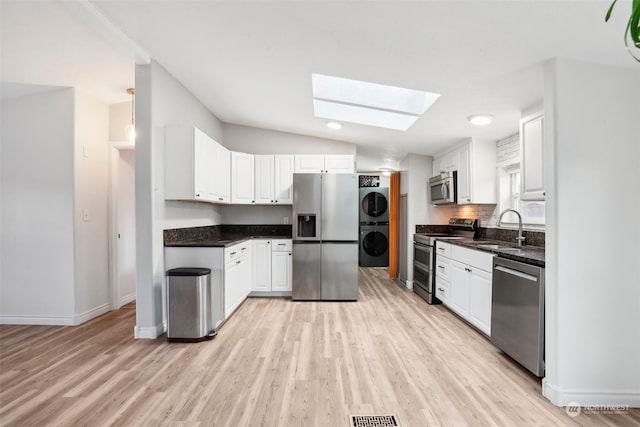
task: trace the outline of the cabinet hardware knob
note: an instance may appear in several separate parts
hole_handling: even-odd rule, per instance
[[[290,253],[287,255],[291,256],[293,254]]]
[[[442,288],[438,288],[439,291],[444,292],[444,289]]]
[[[235,262],[237,263],[235,264],[238,264],[242,262],[239,260]]]
[[[230,255],[232,256],[236,254],[238,252],[233,251],[235,252],[231,252]]]
[[[438,268],[443,269],[444,269],[444,266],[440,265],[439,264]]]

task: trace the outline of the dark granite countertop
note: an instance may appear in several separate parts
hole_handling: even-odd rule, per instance
[[[545,266],[545,248],[534,246],[526,246],[518,247],[513,243],[498,240],[484,239],[460,239],[458,240],[442,240],[448,243],[492,253],[500,257],[509,259],[544,268]],[[488,248],[487,245],[496,245],[500,248]]]
[[[178,229],[164,230],[164,247],[228,247],[252,239],[291,239],[291,225],[220,225],[216,226],[196,227]]]

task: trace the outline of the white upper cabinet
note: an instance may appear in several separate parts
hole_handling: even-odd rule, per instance
[[[324,163],[325,173],[354,173],[355,169],[354,162],[354,155],[324,155]]]
[[[293,204],[293,199],[292,183],[293,177],[294,159],[294,155],[255,155],[255,204]]]
[[[254,155],[245,153],[235,152],[231,152],[231,204],[251,204],[255,203],[254,183]]]
[[[295,155],[295,164],[294,173],[354,173],[355,169],[353,155]]]
[[[274,187],[275,203],[280,204],[293,204],[293,187],[292,187],[294,167],[294,155],[275,155],[274,158],[275,167],[274,174]]]
[[[269,204],[274,203],[275,198],[274,193],[274,175],[275,163],[273,155],[255,155],[255,204]]]
[[[473,138],[440,155],[435,157],[433,162],[434,176],[439,173],[457,170],[457,204],[497,204],[496,157],[496,141],[488,140],[481,140]]]
[[[523,200],[545,200],[544,175],[543,148],[543,113],[536,113],[522,118],[520,121],[520,141],[521,163],[521,190],[520,198]]]
[[[458,170],[459,166],[459,152],[456,150],[441,155],[434,159],[433,164],[433,176],[435,176],[445,172],[449,172]]]
[[[214,187],[214,198],[220,203],[229,204],[231,201],[231,152],[226,148],[220,144],[216,144],[216,152],[215,161],[213,169]]]
[[[219,203],[229,203],[229,197],[230,177],[228,173],[219,172],[219,168],[225,168],[228,172],[228,157],[226,163],[219,153],[224,153],[226,149],[199,129],[193,126],[166,126],[165,131],[165,190],[164,195],[166,200],[192,200]]]

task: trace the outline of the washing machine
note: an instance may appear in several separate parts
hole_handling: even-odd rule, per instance
[[[360,225],[360,232],[359,257],[359,265],[365,267],[388,267],[389,263],[389,224],[375,224],[373,225]]]
[[[377,187],[365,187],[360,189],[360,193],[359,197],[360,203],[360,223],[388,223],[389,219],[389,188],[385,187],[381,188]]]

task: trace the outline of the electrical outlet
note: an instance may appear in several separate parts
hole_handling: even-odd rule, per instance
[[[284,217],[283,220],[283,224],[287,225],[288,223],[289,225],[289,219],[288,217]]]
[[[84,222],[88,222],[89,220],[89,210],[85,208],[82,212],[82,219]]]

